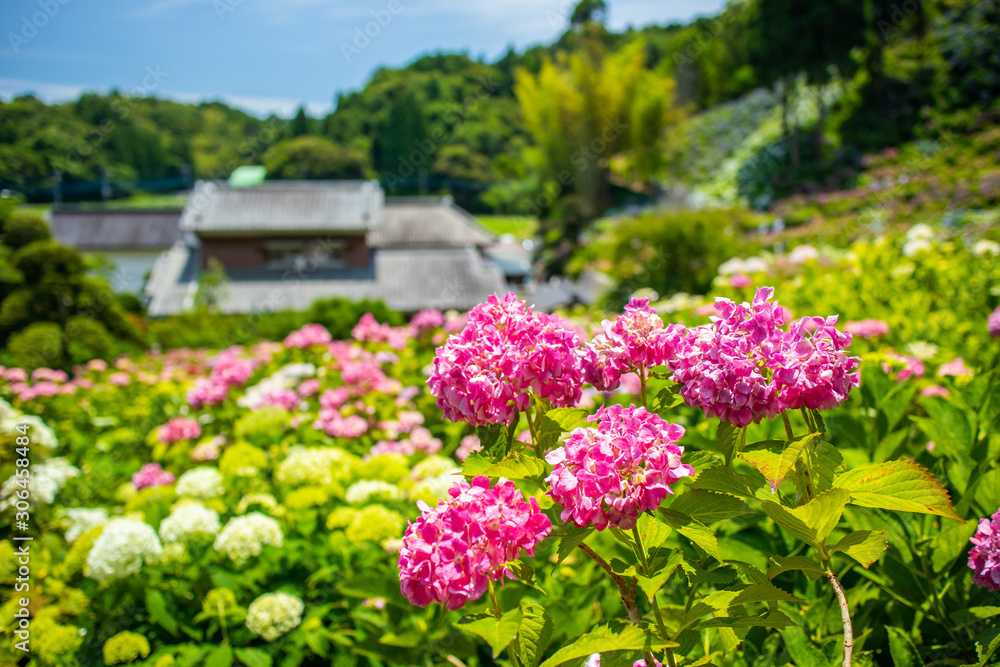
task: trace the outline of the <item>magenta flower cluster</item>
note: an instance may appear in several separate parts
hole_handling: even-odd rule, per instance
[[[989,315],[987,322],[987,328],[991,337],[1000,337],[1000,305]]]
[[[852,336],[836,329],[837,318],[803,318],[784,331],[785,310],[771,300],[774,288],[758,288],[752,303],[737,304],[728,299],[718,298],[715,305],[718,314],[709,325],[689,329],[673,324],[667,330],[667,364],[673,373],[673,379],[683,385],[679,392],[688,405],[702,409],[708,417],[716,417],[740,427],[797,407],[828,410],[845,400],[851,388],[859,385],[858,358],[845,355]]]
[[[265,358],[246,359],[239,356],[239,348],[228,348],[217,355],[214,360],[211,373],[208,378],[199,378],[192,389],[188,392],[186,397],[190,406],[195,409],[199,409],[205,405],[214,405],[222,402],[227,398],[230,387],[243,385],[253,374],[258,364],[265,363]]]
[[[592,526],[601,531],[609,525],[628,530],[634,526],[641,512],[658,508],[665,498],[673,493],[670,487],[682,478],[694,475],[694,468],[680,461],[684,448],[676,444],[684,434],[684,428],[666,421],[642,407],[624,408],[618,404],[602,408],[588,419],[597,422],[597,428],[575,428],[563,446],[549,453],[545,459],[555,468],[546,480],[551,488],[549,495],[565,508],[560,515],[563,521],[572,521],[579,527]]]
[[[857,321],[848,321],[844,326],[845,331],[859,337],[869,339],[888,335],[890,331],[889,325],[885,322],[881,320],[869,318]]]
[[[176,417],[159,427],[157,433],[157,437],[160,442],[166,444],[171,444],[183,440],[191,440],[197,438],[201,435],[201,428],[199,424],[195,419],[183,417]]]
[[[414,315],[410,322],[410,328],[413,336],[418,338],[425,336],[444,325],[445,321],[444,315],[440,311],[433,309],[429,309],[420,311]]]
[[[623,374],[633,371],[642,372],[665,362],[667,350],[666,335],[662,320],[649,306],[649,300],[633,298],[625,308],[625,313],[617,317],[613,323],[607,320],[602,322],[604,331],[593,339],[586,347],[584,358],[585,379],[603,392],[618,389]]]
[[[992,592],[1000,591],[1000,509],[989,519],[981,519],[977,531],[971,539],[973,547],[970,551],[968,565],[974,572],[974,583]]]
[[[505,481],[491,488],[487,476],[478,476],[470,482],[458,482],[449,491],[449,496],[432,509],[420,500],[421,516],[407,527],[399,552],[398,566],[402,592],[412,604],[423,607],[436,601],[450,610],[460,609],[467,601],[478,599],[486,590],[489,582],[515,577],[506,564],[520,557],[522,549],[532,556],[536,545],[550,533],[552,526],[533,497],[527,503],[513,482]]]
[[[542,313],[535,313],[511,292],[504,297],[491,296],[488,301],[475,307],[469,314],[469,321],[460,332],[451,336],[437,351],[428,383],[447,419],[475,424],[506,423],[529,406],[529,392],[551,401],[556,407],[574,406],[580,399],[583,374],[579,352],[580,344],[577,334],[570,325],[559,318]]]
[[[171,473],[163,470],[160,464],[156,463],[148,463],[143,465],[139,471],[133,474],[131,481],[135,489],[140,490],[149,487],[156,487],[172,484],[175,480],[175,476]]]

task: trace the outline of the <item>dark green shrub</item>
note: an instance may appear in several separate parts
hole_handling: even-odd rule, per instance
[[[37,241],[46,241],[52,238],[50,229],[46,221],[38,214],[24,212],[15,213],[9,217],[4,225],[4,243],[11,248],[18,249]]]
[[[64,366],[65,362],[63,339],[63,332],[57,324],[48,322],[38,322],[28,326],[21,331],[11,336],[7,349],[7,363],[12,366],[17,366],[30,371],[40,367],[58,368]]]
[[[86,267],[82,255],[76,250],[52,240],[46,241],[36,241],[17,250],[13,257],[13,262],[16,268],[21,272],[28,283],[37,283],[47,274],[62,274],[68,276],[74,276],[83,273]]]
[[[86,316],[73,316],[67,322],[65,330],[67,345],[67,352],[71,363],[80,364],[95,358],[107,358],[113,349],[114,341],[111,335],[103,324]]]

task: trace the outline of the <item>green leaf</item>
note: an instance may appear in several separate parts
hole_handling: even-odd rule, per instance
[[[730,465],[733,459],[743,448],[746,444],[746,429],[736,427],[728,422],[723,421],[719,425],[717,432],[717,442],[724,457],[727,465]]]
[[[740,516],[757,513],[741,500],[726,494],[699,488],[692,488],[676,497],[670,504],[670,508],[688,515],[698,521],[707,524]]]
[[[150,620],[156,623],[165,629],[172,635],[176,636],[178,633],[178,621],[168,612],[166,601],[162,593],[155,589],[147,589],[145,596],[145,600],[147,611],[149,612]]]
[[[484,614],[469,615],[458,621],[457,626],[461,629],[479,636],[488,643],[493,650],[494,659],[513,641],[522,620],[522,612],[519,607],[506,612],[498,619],[492,615]]]
[[[937,422],[943,426],[951,441],[958,451],[968,451],[972,444],[972,429],[966,414],[952,402],[946,399],[938,397],[924,397],[921,401],[928,414]]]
[[[831,661],[812,644],[809,638],[801,627],[790,627],[782,630],[781,635],[784,640],[786,649],[791,656],[795,667],[831,667]]]
[[[577,527],[573,526],[565,536],[560,539],[558,550],[558,559],[557,564],[563,562],[575,548],[589,536],[594,531],[593,527]]]
[[[469,454],[463,463],[462,470],[463,476],[470,477],[474,477],[481,474],[492,465],[492,462],[477,452],[474,452]]]
[[[653,403],[653,411],[663,416],[663,413],[668,411],[675,407],[681,405],[684,401],[679,392],[680,389],[683,385],[679,383],[672,383],[660,390],[655,397]]]
[[[915,463],[908,461],[892,461],[861,466],[840,475],[835,481],[835,485],[850,491],[850,502],[859,506],[936,515],[965,522],[955,511],[946,490],[929,471]]]
[[[683,559],[683,553],[679,550],[672,550],[665,564],[658,568],[653,576],[649,577],[639,574],[637,576],[637,580],[640,588],[651,603],[655,595],[682,563]]]
[[[517,636],[517,646],[519,656],[524,667],[536,667],[540,664],[544,653],[551,641],[554,625],[552,618],[542,606],[527,600],[521,600],[520,606],[522,617]]]
[[[587,657],[594,653],[600,653],[616,651],[655,651],[679,646],[677,642],[665,641],[636,626],[628,625],[618,633],[606,626],[581,636],[558,651],[542,664],[541,667],[555,667],[570,661]]]
[[[232,648],[227,644],[215,647],[205,658],[204,667],[230,667],[233,663],[234,657]]]
[[[258,649],[252,648],[235,648],[235,658],[248,667],[271,667],[273,662],[272,658],[266,653]]]
[[[720,562],[723,561],[716,536],[704,525],[686,514],[669,508],[660,510],[668,525]]]
[[[888,531],[861,530],[852,532],[843,538],[830,549],[829,553],[842,552],[848,555],[860,563],[866,570],[879,559],[888,547]]]
[[[771,501],[762,501],[762,510],[780,526],[811,546],[821,547],[840,519],[844,508],[851,496],[849,492],[840,488],[833,488],[821,494],[805,505],[791,510]]]
[[[826,441],[820,441],[814,445],[810,460],[812,476],[813,491],[818,494],[828,490],[834,486],[833,482],[836,476],[837,469],[842,465],[844,460],[839,450],[833,445]]]
[[[538,422],[538,430],[539,445],[541,450],[552,449],[557,447],[561,435],[566,432],[570,432],[575,428],[586,425],[586,420],[589,415],[587,410],[580,408],[555,408],[547,411]]]
[[[774,441],[767,441],[764,447],[751,450],[745,448],[740,456],[761,473],[769,483],[773,494],[777,492],[777,488],[798,460],[804,449],[823,436],[819,433],[810,433],[785,442],[777,441],[781,444],[776,447],[768,444]]]
[[[760,583],[756,584],[751,584],[742,589],[734,599],[730,605],[733,606],[747,604],[757,602],[775,602],[780,601],[801,602],[802,600],[780,588],[770,583]]]
[[[785,572],[792,571],[801,571],[805,573],[810,580],[814,580],[825,573],[821,564],[810,557],[802,556],[794,556],[786,557],[778,555],[774,555],[769,559],[774,563],[767,569],[767,578],[772,579]]]
[[[901,629],[890,626],[886,626],[889,642],[890,653],[895,667],[919,667],[924,664],[917,649],[908,633]]]
[[[641,538],[644,547],[647,553],[652,553],[652,551],[664,543],[671,533],[671,528],[666,525],[656,516],[648,513],[644,513],[639,516],[636,526]]]
[[[695,626],[696,630],[715,627],[746,628],[753,627],[763,627],[779,629],[798,625],[781,611],[773,610],[759,616],[720,616],[705,620]]]
[[[722,493],[742,498],[754,498],[756,491],[764,486],[756,479],[750,476],[739,473],[723,465],[719,465],[701,471],[696,477],[692,485],[692,490],[697,489]]]
[[[525,585],[535,589],[540,592],[545,593],[536,579],[534,568],[528,564],[518,559],[507,563],[507,565],[513,573],[515,579]]]
[[[941,528],[934,537],[929,549],[933,571],[937,573],[942,572],[966,551],[969,546],[969,541],[978,527],[973,521],[962,524],[949,522]]]
[[[538,482],[545,476],[546,468],[544,461],[533,456],[523,453],[514,453],[499,461],[488,466],[484,469],[471,475],[463,470],[463,475],[469,476],[484,475],[491,478],[503,477],[512,480],[524,480]]]

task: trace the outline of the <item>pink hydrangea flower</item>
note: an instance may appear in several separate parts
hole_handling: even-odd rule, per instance
[[[56,383],[63,383],[68,381],[68,376],[65,371],[52,369],[50,368],[42,367],[34,370],[30,377],[34,381],[48,381]]]
[[[782,411],[804,406],[814,409],[828,409],[840,404],[860,381],[857,357],[847,357],[845,350],[851,339],[850,334],[839,332],[835,327],[837,318],[803,318],[790,326],[787,332],[782,329],[789,311],[772,302],[773,288],[766,287],[757,289],[752,303],[737,304],[728,299],[716,299],[717,315],[710,324],[689,329],[674,324],[666,329],[667,364],[673,373],[673,380],[682,384],[680,394],[688,405],[702,409],[708,417],[717,417],[740,428],[766,417],[774,417]]]
[[[528,408],[530,391],[560,407],[573,406],[579,400],[583,381],[579,352],[579,341],[576,332],[559,318],[542,313],[536,314],[511,292],[501,299],[494,295],[471,311],[469,322],[461,332],[450,337],[437,351],[428,382],[438,406],[449,420],[481,424],[510,422],[516,413]]]
[[[420,311],[414,315],[410,322],[410,327],[414,337],[423,337],[433,332],[434,330],[443,326],[445,322],[444,316],[440,311],[432,309]]]
[[[341,376],[344,382],[355,395],[363,395],[369,393],[385,376],[377,364],[370,361],[346,361],[341,368]]]
[[[992,592],[1000,591],[1000,509],[989,519],[981,519],[977,531],[970,541],[974,546],[970,551],[968,565],[974,572],[974,583]]]
[[[189,405],[195,409],[199,409],[205,405],[212,405],[220,403],[225,400],[228,394],[228,388],[224,385],[215,383],[210,378],[200,378],[195,381],[195,385],[186,393],[186,399]]]
[[[265,395],[262,400],[262,405],[274,406],[281,407],[288,411],[293,411],[299,404],[300,398],[296,391],[289,389],[280,389],[270,392]]]
[[[930,385],[920,390],[920,395],[927,397],[937,397],[946,398],[950,397],[950,392],[945,387],[938,385]]]
[[[287,335],[283,342],[284,347],[289,348],[294,348],[307,349],[315,345],[324,345],[332,341],[332,337],[328,330],[322,325],[314,323],[304,325],[301,329],[292,332]]]
[[[131,384],[131,377],[125,372],[116,372],[109,375],[107,379],[110,384],[118,386],[126,386]]]
[[[329,436],[350,439],[359,437],[367,432],[369,427],[368,420],[359,415],[342,416],[337,410],[320,410],[319,418],[313,423],[313,429],[322,430]]]
[[[791,325],[790,330],[779,339],[781,343],[768,359],[768,366],[772,371],[780,410],[793,410],[804,407],[816,410],[828,410],[845,401],[852,387],[860,385],[859,358],[847,356],[844,351],[851,342],[851,334],[839,332],[836,328],[837,315],[826,318],[804,318]],[[810,320],[815,326],[811,333],[807,333],[805,323]]]
[[[551,522],[541,511],[534,497],[526,501],[511,480],[490,488],[488,477],[478,476],[470,482],[458,482],[448,492],[450,497],[440,501],[434,509],[418,500],[421,516],[407,527],[399,552],[398,566],[402,592],[412,604],[423,607],[436,601],[450,610],[460,609],[467,601],[478,599],[486,590],[489,582],[515,577],[506,564],[520,557],[522,550],[532,555],[537,544],[551,532]]]
[[[624,408],[618,404],[601,408],[589,420],[598,422],[597,428],[575,428],[565,444],[546,455],[546,460],[555,468],[546,480],[551,488],[549,495],[565,508],[560,515],[563,521],[572,521],[580,527],[593,525],[598,531],[610,525],[628,529],[634,527],[641,512],[658,508],[665,498],[673,493],[670,487],[680,479],[694,474],[694,468],[680,461],[684,448],[676,444],[684,434],[684,427],[667,422],[644,408]]]
[[[926,370],[924,364],[921,360],[911,356],[901,355],[891,350],[888,355],[892,363],[882,362],[882,368],[887,374],[891,374],[895,373],[896,380],[901,383],[911,378],[916,379],[922,378],[925,374]]]
[[[990,335],[995,338],[1000,336],[1000,306],[998,306],[991,314],[988,318],[987,323],[987,328]]]
[[[17,382],[25,382],[28,378],[28,374],[23,368],[9,368],[4,372],[4,376],[7,381],[12,383]]]
[[[481,451],[482,447],[480,440],[477,435],[472,434],[463,437],[458,448],[455,453],[455,458],[463,462],[471,453]]]
[[[134,487],[138,490],[149,487],[154,487],[167,485],[175,482],[175,476],[171,473],[163,470],[160,464],[156,463],[148,463],[143,465],[139,472],[134,473],[131,480]]]
[[[730,279],[730,286],[734,288],[739,289],[752,286],[753,282],[752,278],[745,274],[735,274]]]
[[[951,361],[941,365],[938,371],[938,376],[953,376],[957,377],[973,375],[973,371],[964,364],[964,358],[958,357]]]
[[[349,391],[344,387],[339,387],[327,390],[321,395],[319,400],[321,408],[335,410],[344,404],[350,397]]]
[[[409,438],[397,441],[387,440],[380,440],[371,450],[371,456],[389,453],[397,453],[409,456],[421,451],[428,455],[434,455],[441,451],[443,445],[440,439],[434,437],[428,429],[421,427],[415,429]]]
[[[300,383],[297,389],[299,395],[304,398],[308,398],[318,393],[320,386],[320,381],[314,378],[310,378]]]
[[[201,428],[199,423],[194,419],[182,417],[177,417],[170,420],[165,424],[159,427],[157,434],[158,439],[161,443],[170,444],[183,440],[191,440],[197,438],[201,435]]]
[[[619,386],[622,374],[635,370],[642,373],[650,368],[664,363],[667,351],[665,340],[666,333],[661,318],[649,307],[647,298],[633,298],[625,308],[625,313],[617,317],[613,323],[607,320],[602,322],[603,332],[595,337],[586,347],[583,367],[586,380],[602,391],[614,390]]]
[[[861,338],[874,338],[886,335],[890,332],[889,326],[886,322],[876,319],[866,319],[858,321],[849,321],[845,323],[844,328],[845,331]]]

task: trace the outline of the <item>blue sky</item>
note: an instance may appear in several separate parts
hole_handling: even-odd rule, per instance
[[[424,52],[465,50],[471,55],[497,59],[510,43],[519,48],[552,39],[564,31],[573,0],[0,0],[0,99],[30,90],[47,101],[66,100],[85,90],[107,91],[113,87],[136,94],[153,94],[185,101],[220,99],[258,115],[273,112],[288,116],[302,102],[314,115],[330,111],[336,93],[360,88],[378,66],[402,66]],[[613,29],[688,20],[696,16],[715,14],[726,0],[609,0],[609,24]],[[372,36],[366,44],[357,34],[367,28]]]

